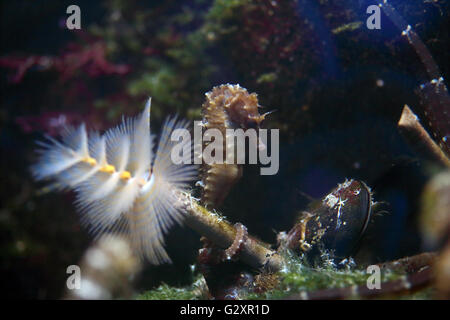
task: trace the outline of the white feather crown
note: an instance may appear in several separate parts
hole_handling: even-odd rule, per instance
[[[122,124],[107,131],[104,135],[94,132],[87,133],[84,123],[77,128],[66,128],[61,142],[49,137],[46,143],[39,142],[39,160],[31,169],[35,180],[50,179],[54,181],[53,187],[73,190],[77,193],[76,204],[82,216],[82,221],[94,235],[100,236],[105,233],[121,233],[127,236],[134,251],[141,257],[146,257],[153,265],[171,261],[164,248],[164,240],[163,236],[174,223],[182,221],[183,213],[177,205],[176,193],[185,191],[197,176],[197,167],[193,165],[175,165],[170,158],[173,143],[170,138],[172,131],[178,128],[188,128],[188,121],[177,121],[176,117],[169,118],[165,121],[156,151],[154,156],[150,131],[150,117],[151,99],[149,99],[143,112],[139,117],[123,119]]]

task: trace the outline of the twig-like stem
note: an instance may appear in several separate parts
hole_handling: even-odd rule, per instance
[[[404,271],[410,273],[416,272],[423,268],[423,267],[430,266],[436,261],[437,255],[435,252],[427,252],[419,254],[413,256],[402,258],[394,261],[386,262],[378,264],[380,268],[385,270]]]
[[[296,300],[317,300],[367,298],[376,298],[382,296],[390,296],[394,294],[411,293],[430,285],[433,278],[433,272],[431,267],[436,260],[437,253],[422,253],[414,256],[402,258],[394,261],[377,264],[381,269],[402,272],[406,272],[406,275],[396,280],[387,281],[382,283],[381,289],[377,290],[369,289],[366,285],[343,287],[345,288],[336,288],[322,289],[314,291],[297,293],[293,295],[289,296],[283,299]]]
[[[210,211],[201,205],[188,194],[182,194],[182,205],[187,213],[185,223],[192,229],[207,238],[221,248],[226,249],[232,245],[236,235],[236,231],[235,227],[219,215]],[[255,238],[249,236],[243,245],[242,249],[239,254],[242,261],[255,268],[263,268],[268,271],[275,272],[282,268],[284,261],[280,255],[275,251],[268,248]]]
[[[432,139],[420,123],[417,117],[406,104],[403,109],[402,114],[398,123],[399,130],[408,142],[415,150],[417,153],[425,158],[435,161],[445,166],[450,167],[450,161],[441,149]]]
[[[395,294],[406,294],[414,292],[426,287],[431,283],[432,277],[432,269],[428,267],[401,279],[389,281],[382,283],[382,289],[377,290],[369,289],[367,285],[353,286],[342,288],[323,289],[310,292],[304,292],[286,297],[283,299],[290,300],[328,300],[364,298],[375,298],[383,296],[391,296]]]

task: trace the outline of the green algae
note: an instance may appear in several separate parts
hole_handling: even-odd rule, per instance
[[[366,285],[368,278],[371,274],[367,273],[365,268],[354,265],[350,260],[338,266],[330,259],[328,254],[322,254],[322,260],[319,266],[312,266],[306,261],[304,257],[297,257],[289,253],[285,253],[285,258],[287,262],[285,268],[278,273],[280,281],[277,287],[271,290],[258,294],[252,293],[248,295],[247,299],[282,299],[294,294],[304,291],[313,291],[323,289],[341,288],[355,286]],[[381,271],[381,282],[396,280],[404,274],[396,273],[389,271]]]
[[[320,266],[312,266],[302,257],[297,257],[290,253],[283,253],[287,263],[285,268],[277,273],[279,280],[278,284],[275,288],[260,293],[250,292],[240,298],[246,300],[260,300],[283,299],[303,291],[311,292],[316,290],[366,285],[368,278],[371,274],[367,273],[364,267],[355,265],[350,261],[338,266],[330,260],[328,255],[324,254]],[[173,287],[163,284],[155,289],[148,291],[137,296],[137,299],[151,300],[156,299],[168,300],[189,299],[203,299],[202,290],[203,277],[197,274],[192,285],[183,287]],[[434,290],[433,288],[426,288],[413,293],[398,296],[392,295],[380,296],[379,299],[390,299],[419,300],[432,299]],[[381,270],[381,283],[396,280],[405,275],[403,272],[388,270]],[[350,298],[360,298],[358,297],[347,297]]]
[[[166,284],[161,284],[158,288],[148,291],[137,296],[136,299],[141,300],[195,300],[198,296],[195,291],[191,286],[178,288],[176,287],[172,287]]]
[[[361,27],[364,24],[360,21],[355,21],[357,22],[353,22],[346,24],[345,24],[336,28],[331,31],[334,34],[338,34],[342,32],[351,31],[353,31]]]
[[[164,283],[160,285],[156,288],[137,295],[136,298],[138,300],[197,300],[202,298],[203,289],[204,284],[202,275],[197,274],[194,278],[193,284],[187,286],[179,287],[170,286]]]

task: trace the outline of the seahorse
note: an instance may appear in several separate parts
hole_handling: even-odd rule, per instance
[[[238,85],[225,84],[213,88],[211,91],[206,93],[206,100],[202,107],[203,125],[206,130],[211,129],[215,129],[219,130],[223,137],[226,137],[226,129],[232,129],[241,128],[244,130],[251,128],[259,128],[261,123],[269,112],[261,115],[258,110],[261,106],[259,105],[256,93],[249,94],[247,90]],[[242,165],[237,164],[233,159],[228,159],[227,163],[203,164],[201,172],[203,190],[202,197],[202,201],[205,205],[216,209],[224,200],[232,187],[242,177]],[[223,152],[224,152],[223,159],[226,159],[226,139],[224,139]],[[212,142],[210,141],[203,141],[203,150]]]

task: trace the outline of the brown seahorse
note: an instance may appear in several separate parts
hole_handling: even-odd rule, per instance
[[[203,125],[204,129],[218,129],[224,138],[223,154],[223,159],[226,159],[225,150],[226,152],[226,129],[234,129],[241,128],[244,130],[251,128],[258,129],[267,114],[259,114],[258,108],[261,107],[258,103],[256,92],[249,94],[247,90],[238,85],[226,84],[214,87],[211,91],[206,93],[206,100],[202,107]],[[218,164],[208,164],[204,163],[202,166],[202,183],[203,187],[202,202],[207,206],[214,208],[218,207],[225,199],[233,185],[239,180],[242,175],[242,165],[236,164],[235,160],[230,164],[226,163]],[[212,142],[203,141],[203,150]]]

